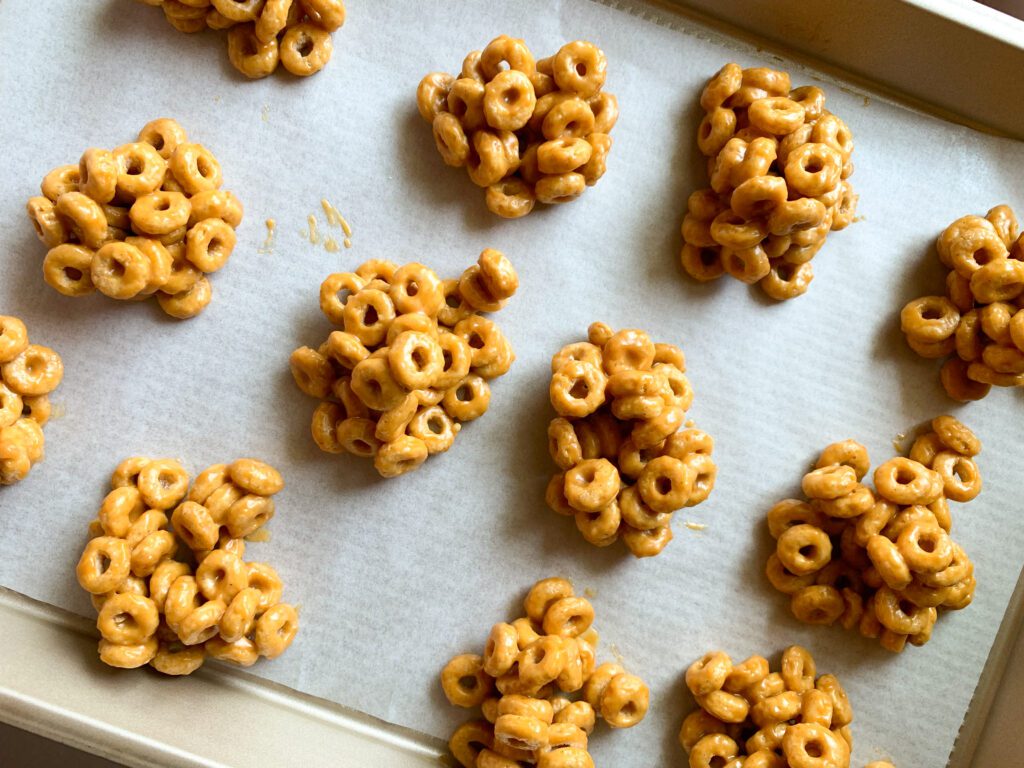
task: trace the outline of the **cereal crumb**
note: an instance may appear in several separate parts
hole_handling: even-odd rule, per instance
[[[584,588],[584,595],[589,599],[594,599],[597,595],[597,591],[590,587]]]
[[[269,105],[264,104],[261,110],[261,118],[264,123],[270,122],[269,121],[270,110]]]
[[[689,529],[695,531],[702,531],[706,529],[708,525],[689,521],[688,521],[683,524]]]

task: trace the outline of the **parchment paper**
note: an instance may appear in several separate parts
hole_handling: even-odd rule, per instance
[[[817,277],[806,296],[778,306],[731,279],[701,287],[680,274],[678,227],[688,192],[707,183],[694,138],[699,88],[724,61],[789,67],[795,84],[817,82],[814,73],[719,36],[666,9],[637,2],[400,0],[352,3],[329,67],[308,81],[284,75],[247,83],[229,65],[222,36],[178,34],[155,9],[122,0],[69,5],[58,0],[5,0],[0,6],[3,186],[0,202],[0,311],[24,317],[33,340],[59,350],[67,375],[55,398],[63,414],[46,427],[47,457],[21,485],[0,490],[0,584],[87,616],[91,609],[72,571],[114,465],[132,454],[180,457],[192,471],[242,455],[260,456],[281,468],[287,480],[267,544],[251,544],[248,557],[273,562],[286,580],[286,598],[302,606],[302,631],[290,652],[254,673],[442,738],[467,715],[443,701],[437,672],[453,653],[480,650],[491,623],[519,616],[521,594],[535,579],[562,573],[593,593],[605,661],[617,654],[652,686],[652,710],[639,728],[592,739],[598,765],[683,765],[675,733],[692,704],[682,680],[686,665],[709,649],[723,648],[738,659],[801,642],[848,687],[855,709],[855,764],[890,755],[900,766],[939,766],[946,761],[1024,557],[1020,462],[1021,393],[997,391],[981,403],[956,409],[939,390],[936,364],[911,354],[899,333],[897,311],[910,297],[941,291],[943,273],[930,248],[935,237],[953,218],[1004,202],[1022,204],[1023,147],[905,110],[848,87],[827,83],[829,104],[853,129],[861,221],[831,238],[814,263]],[[802,626],[761,575],[771,544],[762,517],[772,502],[798,491],[799,476],[824,444],[850,436],[866,442],[876,465],[893,454],[893,436],[945,410],[959,414],[984,438],[984,493],[968,507],[956,505],[954,534],[975,560],[979,586],[973,606],[941,618],[930,644],[895,656],[855,634]],[[456,277],[485,246],[504,250],[520,269],[522,290],[497,317],[519,356],[510,373],[496,383],[490,413],[464,428],[453,449],[402,480],[380,481],[368,462],[320,453],[307,432],[314,403],[294,388],[286,364],[293,347],[319,343],[331,329],[316,307],[322,277],[373,257],[421,261]],[[598,319],[684,346],[697,396],[689,416],[716,438],[719,479],[710,501],[676,516],[674,542],[656,559],[637,562],[620,546],[598,551],[544,505],[549,357]],[[182,323],[166,319],[155,305],[60,297],[41,280],[42,249],[22,209],[49,168],[76,160],[84,148],[130,142],[145,121],[172,115],[221,159],[227,184],[247,205],[238,246],[228,267],[213,277],[214,301],[200,318]],[[539,58],[577,37],[597,41],[610,59],[608,85],[622,108],[606,177],[577,202],[509,223],[492,217],[464,173],[444,167],[413,104],[416,84],[428,70],[458,71],[463,55],[503,32],[525,38]],[[303,235],[322,198],[330,199],[353,225],[352,247],[332,254]],[[269,217],[279,224],[273,247],[261,252]]]

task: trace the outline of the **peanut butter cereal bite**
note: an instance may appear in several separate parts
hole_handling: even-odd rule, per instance
[[[705,114],[698,129],[697,145],[706,160],[710,186],[690,195],[682,226],[681,266],[692,278],[705,283],[726,274],[748,284],[757,283],[770,298],[781,301],[805,294],[813,277],[811,260],[822,247],[829,232],[843,229],[853,222],[858,198],[851,187],[853,136],[844,122],[825,108],[826,93],[814,85],[792,89],[788,73],[761,67],[744,69],[730,62],[709,80],[699,99]]]
[[[591,42],[578,40],[562,46],[556,54],[536,61],[523,40],[503,35],[467,56],[458,75],[437,71],[424,76],[417,89],[417,104],[421,117],[431,125],[437,149],[447,166],[465,167],[473,183],[485,189],[485,204],[492,213],[510,220],[528,215],[537,203],[554,204],[574,201],[603,176],[612,143],[610,132],[619,116],[616,97],[602,90],[608,72],[605,53]]]
[[[53,169],[42,181],[41,195],[28,199],[27,214],[47,252],[43,262],[43,279],[64,296],[79,297],[97,290],[112,299],[140,301],[154,296],[163,311],[176,319],[190,319],[203,311],[213,297],[208,275],[224,268],[236,245],[236,232],[243,216],[242,203],[233,193],[222,189],[222,168],[212,153],[201,144],[190,142],[183,128],[173,119],[159,118],[145,125],[134,142],[110,150],[87,148],[78,164]]]
[[[50,418],[51,408],[48,397],[59,385],[63,377],[63,364],[60,355],[48,347],[29,343],[26,325],[17,317],[0,315],[0,485],[13,485],[26,477],[34,464],[44,458],[45,439],[42,428]]]
[[[267,563],[244,561],[246,541],[275,515],[273,496],[285,485],[276,469],[257,459],[241,459],[207,468],[193,481],[177,460],[131,457],[122,462],[111,475],[111,492],[104,498],[97,517],[89,526],[89,541],[75,570],[80,585],[90,594],[98,615],[100,660],[113,667],[134,668],[148,664],[165,675],[191,675],[208,657],[248,667],[261,656],[271,659],[286,651],[300,627],[296,608],[281,601],[283,585],[279,574]]]
[[[441,672],[441,686],[450,704],[467,709],[480,708],[481,717],[462,724],[449,739],[449,748],[458,764],[467,768],[501,768],[529,763],[542,768],[594,768],[588,749],[588,740],[600,719],[613,729],[630,728],[643,720],[649,708],[649,689],[640,678],[625,671],[618,663],[595,663],[599,636],[592,626],[595,611],[587,599],[576,596],[570,582],[562,578],[548,578],[535,583],[524,600],[524,616],[508,623],[502,621],[491,628],[481,654],[463,654],[452,658]]]
[[[320,71],[333,55],[332,34],[345,23],[346,9],[343,0],[188,0],[182,3],[175,0],[137,0],[147,5],[160,7],[171,26],[182,32],[193,33],[205,30],[226,30],[229,61],[238,71],[252,79],[262,78],[274,73],[280,63],[290,74],[305,77]]]
[[[843,687],[833,674],[818,675],[814,659],[808,650],[797,645],[784,649],[778,671],[771,671],[769,660],[761,655],[736,663],[723,651],[711,652],[694,662],[686,671],[685,682],[699,707],[685,718],[679,733],[680,744],[688,755],[689,768],[797,766],[804,768],[849,768],[851,759],[853,709]],[[887,763],[873,763],[866,768],[891,766]]]
[[[924,296],[908,302],[900,312],[900,324],[908,345],[917,354],[926,358],[945,359],[940,371],[940,381],[948,396],[960,403],[982,399],[993,387],[1024,387],[1024,240],[1012,209],[1006,204],[991,209],[984,217],[969,215],[956,220],[941,233],[936,243],[938,258],[948,270],[944,295]]]
[[[908,642],[918,647],[929,640],[941,610],[960,610],[971,604],[976,584],[973,563],[951,536],[952,520],[949,501],[967,502],[979,495],[983,481],[974,458],[981,450],[981,442],[963,423],[945,414],[932,420],[930,429],[916,438],[907,457],[896,456],[877,467],[872,476],[874,488],[864,482],[870,468],[866,447],[850,439],[824,449],[814,469],[802,477],[803,498],[782,500],[769,510],[766,523],[777,545],[766,566],[766,577],[776,589],[790,596],[792,614],[802,622],[823,625],[839,624],[844,628],[878,640],[888,651],[901,652]]]
[[[320,309],[337,327],[318,348],[302,347],[293,352],[289,362],[298,389],[321,401],[312,416],[311,431],[314,442],[326,453],[349,453],[372,460],[381,477],[392,478],[418,468],[430,455],[448,451],[464,424],[485,414],[491,400],[491,381],[507,373],[516,357],[510,343],[495,323],[481,314],[500,311],[518,288],[518,276],[510,261],[499,252],[489,248],[457,279],[441,280],[433,270],[417,262],[399,266],[389,261],[373,260],[360,265],[355,272],[331,274],[320,286]]]
[[[638,558],[658,555],[672,539],[671,520],[677,510],[704,502],[714,488],[717,469],[712,457],[715,442],[709,434],[683,424],[694,397],[682,350],[672,344],[654,343],[643,330],[627,329],[616,332],[602,322],[590,325],[587,341],[568,344],[553,357],[549,396],[557,416],[548,424],[549,452],[558,469],[547,486],[546,502],[556,512],[573,518],[583,538],[598,547],[611,546],[620,536],[631,553]]]

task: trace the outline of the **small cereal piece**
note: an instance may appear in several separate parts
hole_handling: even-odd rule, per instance
[[[137,483],[142,499],[148,508],[166,510],[175,507],[188,493],[189,475],[179,462],[171,459],[162,459],[149,462],[139,469]]]
[[[293,606],[283,603],[279,603],[265,612],[257,621],[254,640],[259,654],[268,659],[275,658],[285,651],[292,643],[298,631],[299,626],[298,613]]]
[[[46,395],[56,389],[63,377],[63,364],[59,355],[50,348],[35,344],[25,346],[15,355],[0,365],[0,375],[7,389],[20,396],[39,396]],[[0,352],[5,346],[9,349],[19,348],[20,344],[16,339],[17,328],[4,317],[0,329]],[[9,335],[15,338],[11,343],[7,341]]]
[[[802,481],[802,487],[805,494],[812,499],[823,499],[827,500],[836,499],[853,491],[857,484],[858,480],[856,472],[852,467],[841,464],[835,464],[816,469],[805,475]]]
[[[441,685],[446,697],[453,705],[468,708],[477,706],[493,691],[493,680],[483,672],[483,661],[481,657],[471,654],[464,654],[455,657],[443,668],[441,675]]]
[[[271,496],[281,491],[284,487],[284,481],[280,473],[270,465],[255,459],[247,458],[234,461],[228,467],[228,473],[232,481],[241,489],[260,496]]]
[[[936,500],[943,491],[942,479],[939,474],[918,463],[906,458],[896,457],[879,466],[875,471],[874,480],[877,492],[887,499],[901,505],[927,504]]]

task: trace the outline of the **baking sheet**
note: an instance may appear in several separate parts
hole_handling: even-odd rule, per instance
[[[678,764],[677,725],[692,706],[681,676],[694,657],[719,646],[739,658],[802,642],[848,687],[856,710],[855,764],[889,755],[902,765],[944,764],[1024,559],[1019,466],[1015,460],[1022,402],[1019,392],[995,392],[982,403],[956,409],[941,393],[934,366],[904,348],[896,315],[907,298],[942,289],[942,272],[930,249],[937,232],[958,215],[1021,199],[1022,146],[936,121],[851,89],[828,85],[829,104],[853,129],[862,221],[831,238],[815,262],[817,277],[806,297],[775,306],[731,279],[700,287],[679,274],[679,226],[687,193],[706,182],[694,142],[699,88],[724,61],[788,66],[796,84],[816,81],[813,73],[719,36],[670,11],[637,2],[485,2],[353,4],[330,65],[315,78],[246,82],[231,69],[222,38],[178,34],[151,8],[121,0],[104,0],[75,15],[57,1],[4,0],[0,7],[0,46],[22,53],[0,72],[7,188],[0,205],[0,311],[25,318],[33,341],[58,348],[67,366],[56,418],[46,427],[47,457],[21,485],[0,490],[0,584],[87,616],[91,610],[72,572],[112,467],[132,453],[181,457],[192,471],[241,455],[257,455],[279,465],[287,480],[269,543],[250,545],[249,558],[272,561],[286,579],[286,598],[301,604],[303,629],[289,654],[253,668],[257,674],[434,736],[446,736],[465,715],[443,701],[436,674],[450,655],[481,647],[490,624],[517,616],[517,599],[536,578],[562,573],[593,593],[604,660],[620,657],[652,686],[652,712],[640,727],[591,740],[599,765]],[[760,573],[771,546],[762,518],[770,503],[797,491],[801,471],[827,442],[852,436],[868,444],[876,464],[892,455],[892,437],[939,412],[956,412],[983,436],[985,491],[975,503],[956,509],[954,534],[976,562],[979,592],[969,610],[943,616],[929,645],[895,656],[853,634],[798,625]],[[485,246],[502,249],[518,264],[523,288],[497,319],[516,347],[518,361],[495,386],[491,412],[462,431],[452,451],[397,481],[380,481],[368,463],[319,453],[307,434],[313,402],[296,391],[286,360],[295,346],[318,343],[331,329],[317,309],[317,285],[325,275],[376,257],[424,261],[445,276],[456,276]],[[621,546],[599,551],[582,541],[571,522],[545,509],[548,360],[561,344],[580,338],[595,319],[649,330],[656,339],[683,344],[697,396],[690,416],[716,438],[720,481],[709,502],[677,515],[674,541],[658,559],[635,562]],[[173,116],[217,155],[247,210],[234,258],[213,280],[214,300],[202,317],[183,323],[167,320],[155,305],[60,297],[41,281],[42,250],[23,214],[23,203],[49,168],[75,160],[86,146],[116,146],[160,114]],[[414,86],[427,70],[457,70],[465,53],[504,31],[525,38],[539,57],[570,39],[591,38],[605,49],[621,110],[607,176],[580,201],[514,222],[495,221],[464,174],[444,166],[414,105]],[[333,238],[319,204],[327,197],[353,225],[352,247],[332,252],[308,241],[308,215]],[[264,220],[273,218],[278,232],[269,248]]]

